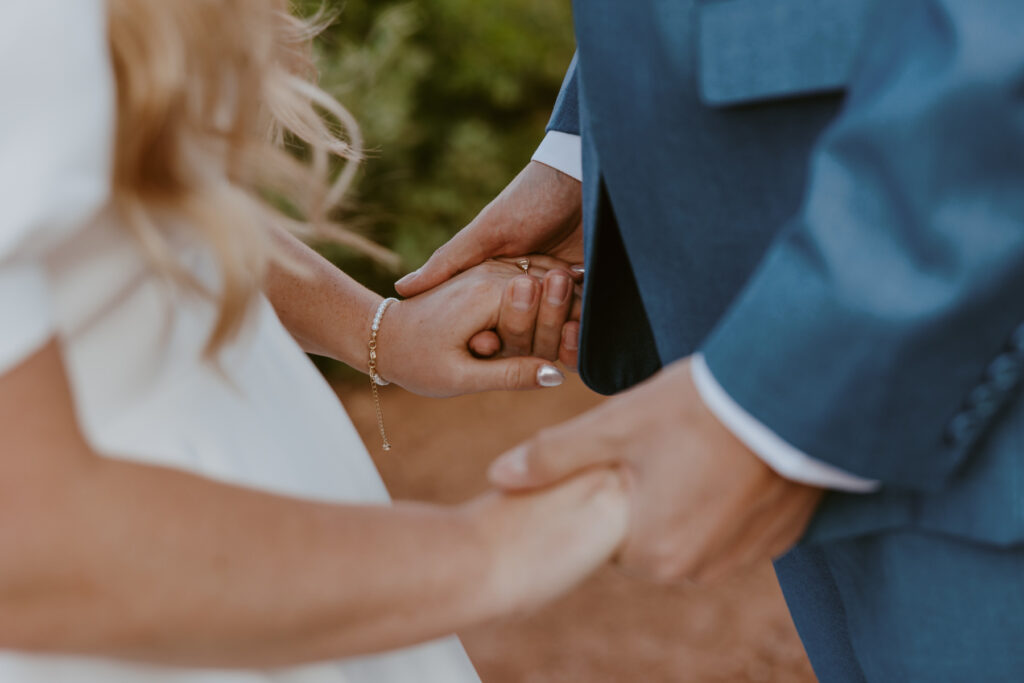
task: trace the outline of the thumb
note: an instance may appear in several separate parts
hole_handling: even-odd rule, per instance
[[[501,349],[502,345],[501,341],[497,334],[492,330],[485,330],[474,335],[468,342],[468,347],[472,353],[481,358],[490,358],[497,354]]]
[[[503,359],[474,360],[469,363],[466,373],[463,377],[463,390],[467,392],[476,392],[506,390],[522,390],[557,387],[563,383],[565,378],[562,372],[549,361],[541,358],[521,357]]]
[[[561,425],[544,430],[532,439],[506,453],[493,462],[488,471],[488,477],[491,483],[502,490],[513,491],[547,487],[591,467],[612,464],[617,462],[614,452],[607,448],[602,440],[594,438],[592,430],[586,429],[588,422],[586,415]]]
[[[435,251],[424,265],[395,282],[396,291],[404,297],[409,298],[434,288],[461,272],[482,262],[493,255],[495,249],[485,240],[478,223],[474,222],[459,232],[448,242]]]

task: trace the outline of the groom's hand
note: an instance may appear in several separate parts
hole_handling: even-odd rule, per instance
[[[822,495],[821,490],[786,480],[770,469],[728,431],[703,404],[692,381],[688,359],[668,367],[652,379],[572,421],[546,431],[496,461],[490,471],[491,482],[509,491],[545,487],[583,469],[599,465],[620,464],[628,483],[631,497],[631,532],[619,561],[627,571],[660,582],[705,582],[783,553],[801,537]]]
[[[395,287],[402,296],[411,297],[435,287],[457,274],[490,258],[519,256],[529,254],[546,254],[571,264],[582,264],[583,258],[581,183],[573,178],[539,162],[531,161],[517,176],[472,222],[436,251],[422,267],[399,280]]]
[[[436,251],[422,267],[397,281],[396,289],[402,296],[411,297],[436,287],[458,274],[488,259],[541,254],[553,257],[571,265],[579,265],[583,263],[582,202],[581,182],[539,162],[531,161],[517,176],[472,222]],[[470,349],[479,356],[490,357],[502,349],[506,355],[532,355],[550,360],[561,360],[570,369],[575,370],[579,330],[577,312],[564,327],[552,328],[560,304],[549,303],[556,281],[548,280],[543,283],[539,307],[524,303],[529,295],[525,290],[520,291],[518,301],[514,302],[510,291],[503,306],[502,319],[496,334],[484,333],[471,340]],[[571,273],[576,281],[582,273]],[[533,308],[532,314],[521,305]]]

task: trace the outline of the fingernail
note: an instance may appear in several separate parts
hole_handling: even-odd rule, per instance
[[[564,376],[556,367],[549,365],[542,365],[537,372],[537,382],[539,386],[547,388],[560,386],[564,380]]]
[[[562,337],[563,339],[562,344],[565,349],[570,351],[574,351],[578,350],[579,344],[579,334],[578,330],[574,333],[572,329],[564,327]]]
[[[527,473],[526,448],[518,447],[502,456],[492,463],[488,472],[489,479],[496,483],[517,483],[523,479]]]
[[[417,277],[420,272],[420,268],[416,270],[411,272],[399,279],[395,284],[399,286],[408,282],[412,280]]]
[[[513,307],[519,310],[529,310],[532,306],[534,295],[534,283],[532,279],[522,278],[516,278],[514,285],[512,300]]]
[[[585,265],[580,264],[570,266],[570,271],[575,274],[580,275],[585,275]]]
[[[569,279],[562,275],[552,275],[548,282],[548,290],[547,297],[548,303],[555,305],[563,303],[568,293],[569,285]]]

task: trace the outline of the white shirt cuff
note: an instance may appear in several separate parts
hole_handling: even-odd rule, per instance
[[[691,370],[697,390],[709,410],[743,443],[766,464],[781,476],[794,481],[819,487],[855,493],[869,493],[880,489],[880,482],[862,478],[815,459],[796,449],[747,412],[729,396],[713,376],[702,354],[695,354],[692,359]]]
[[[532,160],[542,163],[551,167],[582,182],[582,148],[580,136],[558,131],[549,131],[533,155]]]

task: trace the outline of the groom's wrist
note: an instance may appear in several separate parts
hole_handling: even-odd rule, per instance
[[[578,181],[582,181],[582,151],[581,136],[554,130],[548,132],[530,160],[543,164],[560,172]]]
[[[854,493],[869,493],[879,489],[879,482],[854,475],[810,456],[791,445],[749,413],[733,399],[717,381],[702,353],[692,355],[690,368],[695,387],[703,404],[727,429],[755,455],[774,471],[789,480],[812,486]]]

